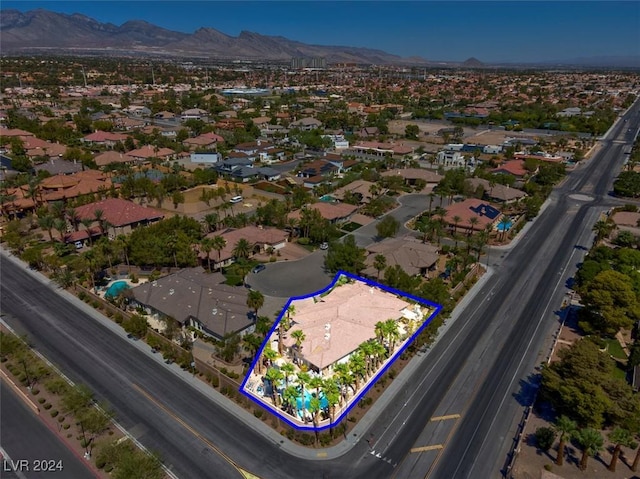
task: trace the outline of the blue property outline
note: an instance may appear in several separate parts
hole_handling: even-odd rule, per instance
[[[396,289],[377,282],[345,271],[339,270],[329,285],[318,291],[307,295],[290,297],[276,320],[266,336],[251,365],[238,391],[260,406],[267,409],[295,429],[302,431],[322,431],[337,426],[358,402],[389,368],[442,309],[442,305],[430,301]],[[424,305],[435,308],[433,312],[403,345],[392,356],[391,360],[369,381],[367,386],[360,390],[347,407],[333,423],[329,420],[329,424],[317,427],[313,426],[302,426],[293,422],[277,408],[265,401],[259,399],[245,390],[246,384],[255,368],[269,339],[276,330],[278,325],[286,313],[291,302],[317,296],[333,289],[342,275],[352,279],[417,302]]]

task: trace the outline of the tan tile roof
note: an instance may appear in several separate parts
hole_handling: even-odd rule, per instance
[[[453,226],[455,223],[453,218],[457,216],[461,219],[457,224],[457,228],[462,229],[471,228],[470,219],[474,217],[478,219],[478,223],[473,228],[475,231],[483,231],[489,224],[493,224],[498,221],[501,215],[500,213],[493,219],[483,214],[476,213],[473,209],[481,209],[485,205],[489,204],[485,201],[473,198],[471,198],[459,203],[453,203],[446,208],[447,213],[446,213],[444,218],[447,223]]]
[[[370,286],[363,282],[357,281],[334,288],[327,296],[293,301],[295,312],[292,319],[296,323],[288,332],[284,344],[290,347],[296,344],[291,332],[300,329],[304,331],[305,339],[302,343],[302,357],[320,369],[323,369],[354,351],[362,343],[375,337],[375,323],[402,317],[402,310],[411,304],[391,293]]]
[[[319,202],[307,205],[307,208],[315,209],[319,211],[322,217],[330,221],[346,218],[357,210],[357,206],[351,205],[344,203],[334,203]],[[290,218],[300,219],[301,215],[301,210],[295,210],[287,216]]]
[[[257,244],[263,247],[273,246],[286,241],[289,234],[276,228],[262,228],[255,226],[249,226],[237,229],[231,229],[221,233],[219,232],[209,233],[206,237],[222,236],[227,243],[220,253],[220,260],[225,261],[233,258],[233,250],[237,242],[241,239],[246,239],[252,246]],[[218,252],[214,250],[209,253],[209,257],[214,261],[218,261]],[[199,256],[202,259],[206,259],[206,254],[200,251]]]
[[[406,168],[402,169],[393,169],[382,173],[382,177],[395,176],[400,176],[406,180],[410,180],[421,179],[427,181],[427,183],[438,183],[443,177],[438,173],[433,171],[420,168]]]
[[[437,261],[439,257],[437,247],[433,245],[423,243],[413,238],[409,239],[401,238],[390,238],[374,243],[367,248],[369,254],[365,260],[366,269],[362,273],[373,277],[379,273],[373,266],[376,254],[381,254],[385,257],[387,266],[392,266],[399,265],[408,275],[416,275],[420,274],[422,269],[432,267]]]

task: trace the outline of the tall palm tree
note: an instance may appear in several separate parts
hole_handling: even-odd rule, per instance
[[[93,241],[91,227],[93,220],[89,218],[81,218],[80,222],[86,230],[90,245],[91,246],[93,246]]]
[[[280,366],[280,370],[283,372],[284,376],[285,383],[285,387],[289,387],[289,376],[293,375],[295,371],[295,367],[292,363],[286,362]]]
[[[556,461],[556,465],[563,465],[565,444],[577,433],[577,427],[576,422],[563,415],[558,418],[554,426],[555,431],[558,433],[559,441],[558,451]]]
[[[103,236],[105,232],[104,219],[104,211],[100,209],[96,209],[94,212],[94,219],[99,225],[100,231],[101,229],[101,233]]]
[[[283,392],[283,399],[287,407],[287,412],[297,418],[297,401],[299,396],[299,392],[295,386],[287,386]]]
[[[592,428],[584,428],[577,433],[576,437],[583,450],[583,453],[580,462],[579,467],[582,471],[586,470],[589,456],[593,456],[601,450],[602,450],[604,441],[600,432]]]
[[[361,351],[356,351],[349,357],[348,365],[352,373],[355,384],[355,393],[359,390],[360,383],[360,379],[365,377],[366,371],[366,364],[363,355]]]
[[[208,271],[211,272],[211,263],[210,252],[211,252],[213,248],[212,239],[210,238],[204,237],[200,242],[200,250],[206,254],[207,263],[208,267]]]
[[[608,436],[611,442],[615,445],[611,461],[608,467],[609,471],[615,472],[617,463],[621,450],[622,446],[628,447],[632,445],[633,441],[633,436],[628,430],[618,427],[611,432]]]
[[[380,276],[380,272],[386,268],[387,264],[386,257],[382,254],[377,254],[374,258],[374,260],[373,265],[377,272],[377,278],[378,280]]]
[[[334,366],[333,370],[337,378],[340,385],[341,390],[341,394],[340,405],[346,399],[347,389],[352,383],[352,374],[348,364],[344,363],[339,363]]]
[[[210,232],[215,231],[220,220],[219,215],[215,213],[210,213],[206,215],[205,214],[204,221],[207,227],[207,232]]]
[[[264,358],[268,361],[269,366],[273,365],[275,361],[279,356],[278,352],[274,350],[269,346],[263,349],[263,354]]]
[[[304,413],[306,409],[305,404],[305,387],[309,382],[311,378],[310,373],[302,371],[297,374],[297,380],[299,385],[301,389],[300,395],[303,414],[304,418]]]
[[[66,231],[67,231],[67,224],[65,220],[61,218],[55,218],[54,221],[54,228],[59,232],[60,240],[63,244],[64,243]]]
[[[278,368],[271,367],[266,371],[265,377],[269,382],[271,386],[272,394],[272,399],[274,406],[278,406],[278,398],[279,394],[277,390],[278,386],[278,382],[283,378],[283,374]]]
[[[452,220],[454,224],[454,233],[453,231],[454,237],[455,237],[457,233],[457,229],[458,225],[462,219],[460,216],[456,215],[455,214],[452,218]]]
[[[398,322],[394,319],[389,319],[384,322],[385,326],[385,330],[390,346],[390,354],[393,354],[395,347],[395,343],[399,336]]]
[[[250,290],[248,294],[247,301],[247,305],[249,308],[254,310],[255,316],[257,319],[258,315],[258,311],[264,304],[264,298],[263,294],[259,291],[255,290]]]
[[[75,208],[69,208],[66,210],[66,214],[73,227],[75,232],[79,231],[79,228],[80,218]]]
[[[598,243],[609,236],[615,228],[615,223],[609,219],[605,220],[600,220],[595,223],[592,229],[596,234],[596,243]]]
[[[318,397],[312,396],[309,401],[309,410],[311,414],[314,427],[315,438],[317,444],[319,441],[318,420],[321,409],[320,403],[320,399]]]
[[[116,237],[116,246],[122,254],[124,258],[125,263],[127,266],[129,272],[130,270],[129,253],[130,241],[128,236],[121,234]]]
[[[329,411],[330,421],[331,425],[330,430],[330,434],[332,438],[334,434],[333,427],[335,420],[336,407],[341,399],[339,386],[335,378],[327,378],[324,382],[323,389],[325,398],[326,398]]]
[[[292,331],[291,336],[295,339],[296,357],[297,359],[301,354],[302,348],[302,344],[306,338],[306,337],[305,333],[301,330],[299,329]]]
[[[226,241],[224,237],[217,235],[211,239],[211,243],[213,250],[217,251],[218,255],[218,259],[219,269],[221,270],[222,266],[221,265],[221,252],[226,246]]]
[[[53,216],[47,214],[38,218],[38,225],[43,229],[47,230],[49,237],[49,241],[53,244],[53,239],[52,232],[54,225],[55,220]]]
[[[478,224],[479,223],[479,219],[478,218],[474,216],[469,219],[469,229],[468,234],[469,236],[472,235],[475,228]]]
[[[242,258],[247,259],[251,254],[251,244],[244,238],[240,238],[236,243],[233,250],[233,255],[238,259]]]

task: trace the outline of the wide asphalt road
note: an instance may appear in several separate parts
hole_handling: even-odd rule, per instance
[[[42,479],[62,479],[66,478],[83,479],[96,478],[95,474],[87,468],[83,458],[64,445],[60,438],[42,421],[24,403],[4,381],[0,381],[0,446],[6,455],[0,463],[0,477],[7,479],[11,478]]]
[[[347,447],[336,447],[320,451],[303,451],[282,438],[264,432],[265,426],[259,421],[252,422],[233,408],[211,401],[210,395],[177,378],[176,372],[143,350],[146,346],[132,342],[92,319],[85,310],[74,306],[3,257],[1,290],[6,321],[21,333],[26,333],[35,346],[77,381],[86,383],[102,398],[111,403],[120,421],[146,446],[159,452],[173,471],[182,477],[221,477],[238,477],[237,465],[265,477],[354,478],[422,477],[429,472],[435,478],[496,477],[510,439],[512,401],[528,397],[511,397],[511,391],[518,391],[519,373],[533,362],[536,348],[555,319],[549,316],[563,281],[579,258],[573,255],[576,246],[588,247],[589,227],[604,203],[599,203],[623,159],[619,152],[632,139],[617,126],[613,132],[616,141],[607,141],[602,152],[572,174],[516,248],[505,254],[504,263],[473,299],[469,298],[450,321],[439,342],[425,355],[418,357],[403,377],[395,379],[391,387],[407,379],[393,400],[378,401],[369,416],[347,434]],[[412,446],[431,446],[426,440],[437,434],[443,449],[429,464],[417,464],[410,474],[400,474],[418,452],[405,457]],[[432,421],[435,415],[461,414],[450,422]],[[437,424],[435,433],[427,432],[431,424]],[[637,104],[631,116],[637,121]]]

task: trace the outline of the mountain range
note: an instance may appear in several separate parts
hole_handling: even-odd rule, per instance
[[[268,36],[243,30],[236,38],[212,28],[201,28],[192,33],[184,33],[163,28],[141,20],[131,20],[119,26],[109,23],[103,23],[82,14],[62,14],[43,9],[32,10],[24,13],[13,9],[0,10],[0,54],[60,54],[130,56],[155,56],[193,58],[227,61],[238,60],[290,62],[292,58],[325,58],[328,64],[343,63],[412,66],[424,67],[433,66],[473,68],[496,67],[609,67],[640,68],[640,56],[619,57],[611,56],[540,62],[536,64],[516,63],[488,65],[472,57],[463,62],[439,61],[427,60],[421,57],[403,57],[380,50],[360,47],[312,45],[288,39],[281,36]]]
[[[152,55],[187,57],[199,57],[224,60],[255,60],[288,62],[293,58],[304,58],[323,57],[330,63],[389,64],[426,65],[427,60],[417,57],[405,58],[379,50],[358,47],[309,45],[279,36],[267,36],[243,30],[237,37],[230,36],[212,28],[201,28],[190,34],[170,30],[139,20],[129,21],[119,26],[108,23],[102,23],[81,14],[63,14],[41,9],[24,12],[8,9],[0,10],[0,43],[3,54],[38,53],[50,53]]]

